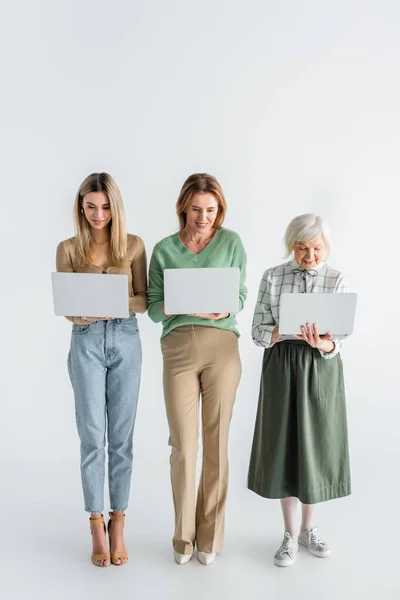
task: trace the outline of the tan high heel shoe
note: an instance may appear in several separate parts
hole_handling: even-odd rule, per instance
[[[119,566],[126,564],[129,556],[127,551],[122,551],[118,552],[112,553],[110,555],[112,564]],[[113,512],[109,512],[110,519],[108,523],[107,530],[108,530],[110,549],[111,545],[110,526],[112,521],[125,521],[125,515],[114,515]],[[121,562],[114,562],[119,559],[123,559],[124,557],[127,561]]]
[[[110,553],[101,553],[99,554],[95,554],[91,556],[91,560],[94,565],[98,567],[106,567],[110,566]],[[105,534],[106,533],[106,529],[103,516],[99,517],[101,518],[95,519],[89,518],[90,524],[91,533],[93,536],[93,529],[94,527],[103,525]],[[99,561],[108,561],[109,564],[95,564]]]

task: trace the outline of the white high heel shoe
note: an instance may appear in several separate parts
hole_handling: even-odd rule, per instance
[[[174,559],[177,564],[182,565],[188,563],[191,559],[193,555],[191,554],[181,554],[175,551],[174,552]]]
[[[215,559],[216,555],[216,553],[210,553],[202,552],[198,551],[197,556],[199,562],[204,565],[207,566],[213,563]]]

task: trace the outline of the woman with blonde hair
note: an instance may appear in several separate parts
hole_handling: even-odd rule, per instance
[[[136,313],[144,313],[147,308],[147,283],[145,247],[142,239],[136,235],[126,234],[124,209],[119,187],[108,173],[93,173],[83,181],[76,196],[74,212],[76,228],[76,236],[60,243],[57,248],[56,263],[57,271],[83,273],[124,274],[128,275],[129,318],[115,319],[108,315],[98,319],[89,316],[67,317],[73,324],[70,351],[68,357],[68,369],[74,392],[77,428],[81,443],[81,471],[85,509],[90,515],[90,526],[93,538],[92,564],[101,567],[124,564],[128,558],[123,536],[125,513],[128,504],[132,467],[132,441],[140,382],[142,355]],[[109,549],[106,540],[106,530],[103,517],[106,436],[108,440],[108,478],[111,510],[108,525]]]
[[[289,262],[267,269],[262,278],[253,320],[252,334],[255,344],[264,348],[259,400],[248,478],[248,488],[266,498],[281,499],[285,530],[282,544],[274,556],[276,566],[289,566],[293,564],[300,543],[314,555],[321,558],[329,556],[331,552],[328,544],[320,539],[313,523],[314,504],[349,495],[351,491],[343,368],[340,353],[341,341],[328,334],[320,335],[317,323],[304,323],[301,335],[294,335],[292,340],[279,340],[279,317],[280,297],[281,293],[342,293],[348,291],[348,286],[342,273],[329,266],[324,260],[329,254],[329,240],[326,226],[321,218],[313,214],[303,214],[293,219],[287,228],[285,240]],[[302,505],[302,519],[299,536],[296,524],[296,509],[299,500]]]
[[[170,433],[171,459],[171,479],[175,512],[175,532],[173,537],[174,559],[179,564],[185,564],[191,559],[196,543],[198,552],[198,560],[205,565],[211,564],[222,547],[224,534],[224,516],[228,485],[228,460],[227,453],[229,426],[241,371],[235,315],[226,313],[187,315],[165,315],[163,273],[166,268],[240,267],[239,307],[243,308],[247,293],[245,285],[246,257],[240,237],[235,232],[222,228],[226,210],[226,201],[220,185],[213,175],[193,174],[183,184],[176,206],[180,226],[179,232],[165,238],[156,244],[151,259],[149,275],[149,316],[155,322],[162,322],[163,328],[161,342],[164,366],[164,395]],[[197,500],[195,496],[196,468],[199,433],[199,406],[200,394],[202,398],[203,463]]]

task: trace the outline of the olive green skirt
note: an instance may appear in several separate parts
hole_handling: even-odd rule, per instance
[[[248,488],[263,497],[277,499],[293,496],[298,498],[302,503],[312,504],[349,495],[351,490],[346,410],[342,360],[339,354],[330,359],[323,359],[318,351],[302,341],[284,341],[264,351],[259,400],[248,477]]]

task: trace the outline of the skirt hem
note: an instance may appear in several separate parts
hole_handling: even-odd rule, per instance
[[[308,490],[300,491],[291,485],[272,489],[256,481],[254,477],[249,476],[248,483],[248,489],[262,497],[270,499],[280,499],[290,497],[296,497],[304,504],[314,504],[344,497],[351,495],[351,483],[347,482],[339,483],[325,486],[315,490]]]

